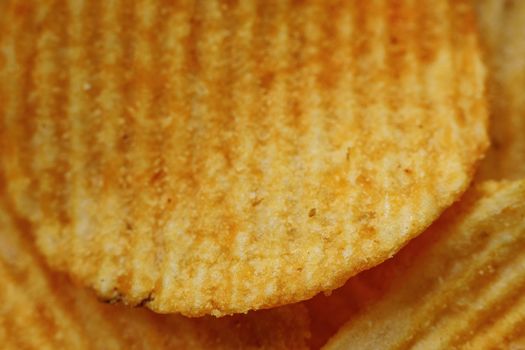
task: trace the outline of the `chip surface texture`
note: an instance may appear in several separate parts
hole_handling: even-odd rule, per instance
[[[0,197],[0,295],[2,302],[0,309],[0,346],[2,350],[18,350],[23,349],[46,350],[65,349],[86,350],[157,349],[162,350],[201,349],[205,350],[262,349],[274,350],[307,349],[308,329],[308,315],[303,305],[290,305],[270,310],[252,311],[245,315],[228,316],[218,319],[211,316],[196,319],[177,315],[158,315],[149,310],[100,303],[92,292],[74,285],[63,274],[50,271],[41,256],[36,250],[30,236],[31,226],[13,213]]]
[[[489,70],[490,133],[491,141],[491,146],[477,176],[480,180],[495,179],[520,179],[525,177],[525,31],[525,2],[520,0],[501,1],[497,0],[480,0],[476,2],[482,42],[485,50],[485,55]]]
[[[149,308],[158,312],[178,312],[190,316],[231,314],[292,303],[341,286],[350,276],[384,261],[422,231],[464,192],[487,145],[484,78],[470,1],[443,0],[303,1],[152,1],[9,0],[0,33],[0,136],[4,146],[0,150],[10,196],[15,199],[17,209],[34,224],[37,245],[50,265],[95,290],[101,298]]]
[[[391,260],[358,276],[364,282],[368,281],[373,290],[375,276],[384,277],[383,287],[375,290],[370,302],[360,296],[367,306],[362,306],[358,312],[348,315],[348,321],[327,344],[325,350],[348,349],[523,349],[525,345],[525,232],[525,180],[511,182],[488,182],[480,184],[468,191],[462,200],[449,209],[424,233],[412,241]]]

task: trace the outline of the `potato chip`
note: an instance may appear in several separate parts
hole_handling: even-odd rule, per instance
[[[292,305],[270,310],[253,311],[245,315],[227,316],[219,319],[209,316],[198,319],[175,315],[160,315],[142,308],[130,308],[119,305],[101,304],[89,291],[74,287],[63,275],[49,271],[42,258],[36,251],[30,239],[28,223],[15,218],[2,206],[0,213],[0,295],[2,302],[0,309],[0,347],[5,350],[14,349],[207,349],[307,349],[308,329],[308,315],[303,305]]]
[[[490,119],[491,146],[486,159],[480,168],[479,179],[519,179],[525,177],[525,32],[525,1],[480,0],[476,2],[480,26],[481,36],[485,47],[486,59],[489,67]]]
[[[1,115],[7,144],[3,151],[10,195],[15,199],[18,209],[36,226],[37,245],[52,266],[68,272],[74,279],[94,288],[103,299],[145,306],[159,312],[178,312],[192,316],[207,314],[220,315],[276,306],[308,298],[321,291],[337,288],[353,274],[384,261],[425,228],[465,190],[487,143],[483,69],[469,0],[458,1],[218,1],[43,1],[11,0],[0,45],[5,62],[0,77],[4,110]]]
[[[374,289],[380,295],[370,302],[365,300],[356,314],[348,315],[348,321],[328,343],[325,349],[519,349],[525,333],[525,180],[513,182],[486,182],[474,188],[457,204],[447,210],[443,216],[424,233],[413,241],[391,260],[359,276],[373,286],[378,277],[383,276],[382,287]]]

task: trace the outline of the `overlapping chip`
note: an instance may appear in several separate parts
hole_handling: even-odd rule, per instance
[[[525,30],[525,2],[515,1],[480,0],[475,1],[479,26],[481,30],[481,40],[484,44],[486,60],[489,65],[489,98],[491,109],[491,135],[493,142],[486,159],[482,162],[477,176],[479,181],[484,179],[521,178],[525,176],[523,169],[525,152],[521,149],[525,134],[525,114],[520,101],[523,90],[523,80],[525,57],[523,46]],[[309,310],[312,324],[312,333],[311,344],[313,348],[320,348],[345,323],[366,307],[380,300],[397,278],[402,278],[406,265],[411,260],[398,258],[391,260],[376,268],[362,273],[351,279],[342,287],[327,296],[321,294],[305,303]],[[500,325],[489,329],[479,329],[484,334],[480,339],[492,339],[492,344],[496,344],[496,348],[525,348],[525,331],[522,335],[517,334],[507,343],[500,332],[518,319],[523,319],[523,307],[519,306],[512,312],[496,316],[493,321]],[[417,241],[410,243],[403,253],[416,252],[418,245]],[[479,341],[474,343],[484,348]]]
[[[469,191],[463,199],[446,211],[444,215],[424,233],[413,241],[391,260],[376,268],[359,275],[372,292],[363,294],[370,298],[359,296],[362,302],[355,314],[347,313],[348,321],[324,348],[331,349],[522,349],[525,344],[525,180],[511,182],[489,182],[481,184]],[[350,281],[349,287],[358,283]]]
[[[91,292],[72,285],[65,276],[50,271],[36,251],[31,241],[29,224],[18,218],[4,206],[3,200],[0,206],[0,320],[0,346],[3,350],[36,349],[233,349],[307,349],[308,329],[308,315],[303,305],[292,305],[270,310],[253,311],[245,315],[230,316],[219,319],[210,316],[198,319],[191,319],[178,315],[158,315],[148,310],[100,303]]]
[[[53,267],[65,271],[107,300],[145,306],[159,312],[178,312],[193,316],[208,314],[221,315],[291,303],[340,286],[347,278],[390,257],[408,241],[422,231],[465,190],[486,144],[484,88],[484,69],[480,61],[470,0],[383,1],[150,1],[10,0],[3,15],[6,19],[0,40],[1,123],[6,146],[1,150],[10,194],[20,210],[35,226],[36,244]]]
[[[525,2],[518,0],[478,0],[476,3],[481,37],[484,44],[489,71],[490,121],[491,146],[486,159],[480,168],[479,179],[519,179],[525,177],[525,32]]]

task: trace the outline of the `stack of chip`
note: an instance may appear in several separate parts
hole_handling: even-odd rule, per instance
[[[525,1],[515,0],[62,0],[0,0],[0,349],[525,349]]]

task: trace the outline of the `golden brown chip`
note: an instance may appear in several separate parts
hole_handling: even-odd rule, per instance
[[[308,315],[303,305],[287,306],[271,310],[253,311],[245,315],[228,316],[218,319],[211,316],[190,319],[179,315],[158,315],[148,310],[100,303],[92,294],[80,288],[76,288],[62,275],[49,271],[31,242],[28,223],[15,218],[0,205],[0,348],[5,350],[14,349],[215,349],[306,349],[308,334]]]
[[[480,168],[479,179],[519,179],[525,177],[525,47],[525,1],[519,0],[477,0],[477,7],[481,35],[485,48],[486,57],[489,68],[490,123],[491,145],[486,159]]]
[[[519,349],[525,335],[525,180],[513,182],[487,182],[473,189],[457,204],[452,207],[424,233],[413,241],[392,259],[376,268],[358,276],[374,290],[370,303],[360,296],[363,301],[357,313],[348,315],[348,321],[328,343],[325,349]],[[384,280],[377,284],[379,275]]]
[[[0,114],[7,146],[2,150],[8,175],[8,186],[19,210],[35,224],[37,244],[52,266],[69,272],[75,279],[94,288],[102,298],[144,305],[156,311],[220,315],[290,303],[342,285],[351,276],[386,259],[426,227],[465,190],[486,144],[483,66],[480,61],[472,12],[468,0],[289,1],[64,1],[10,0],[0,46],[4,63],[0,76],[3,110]]]

